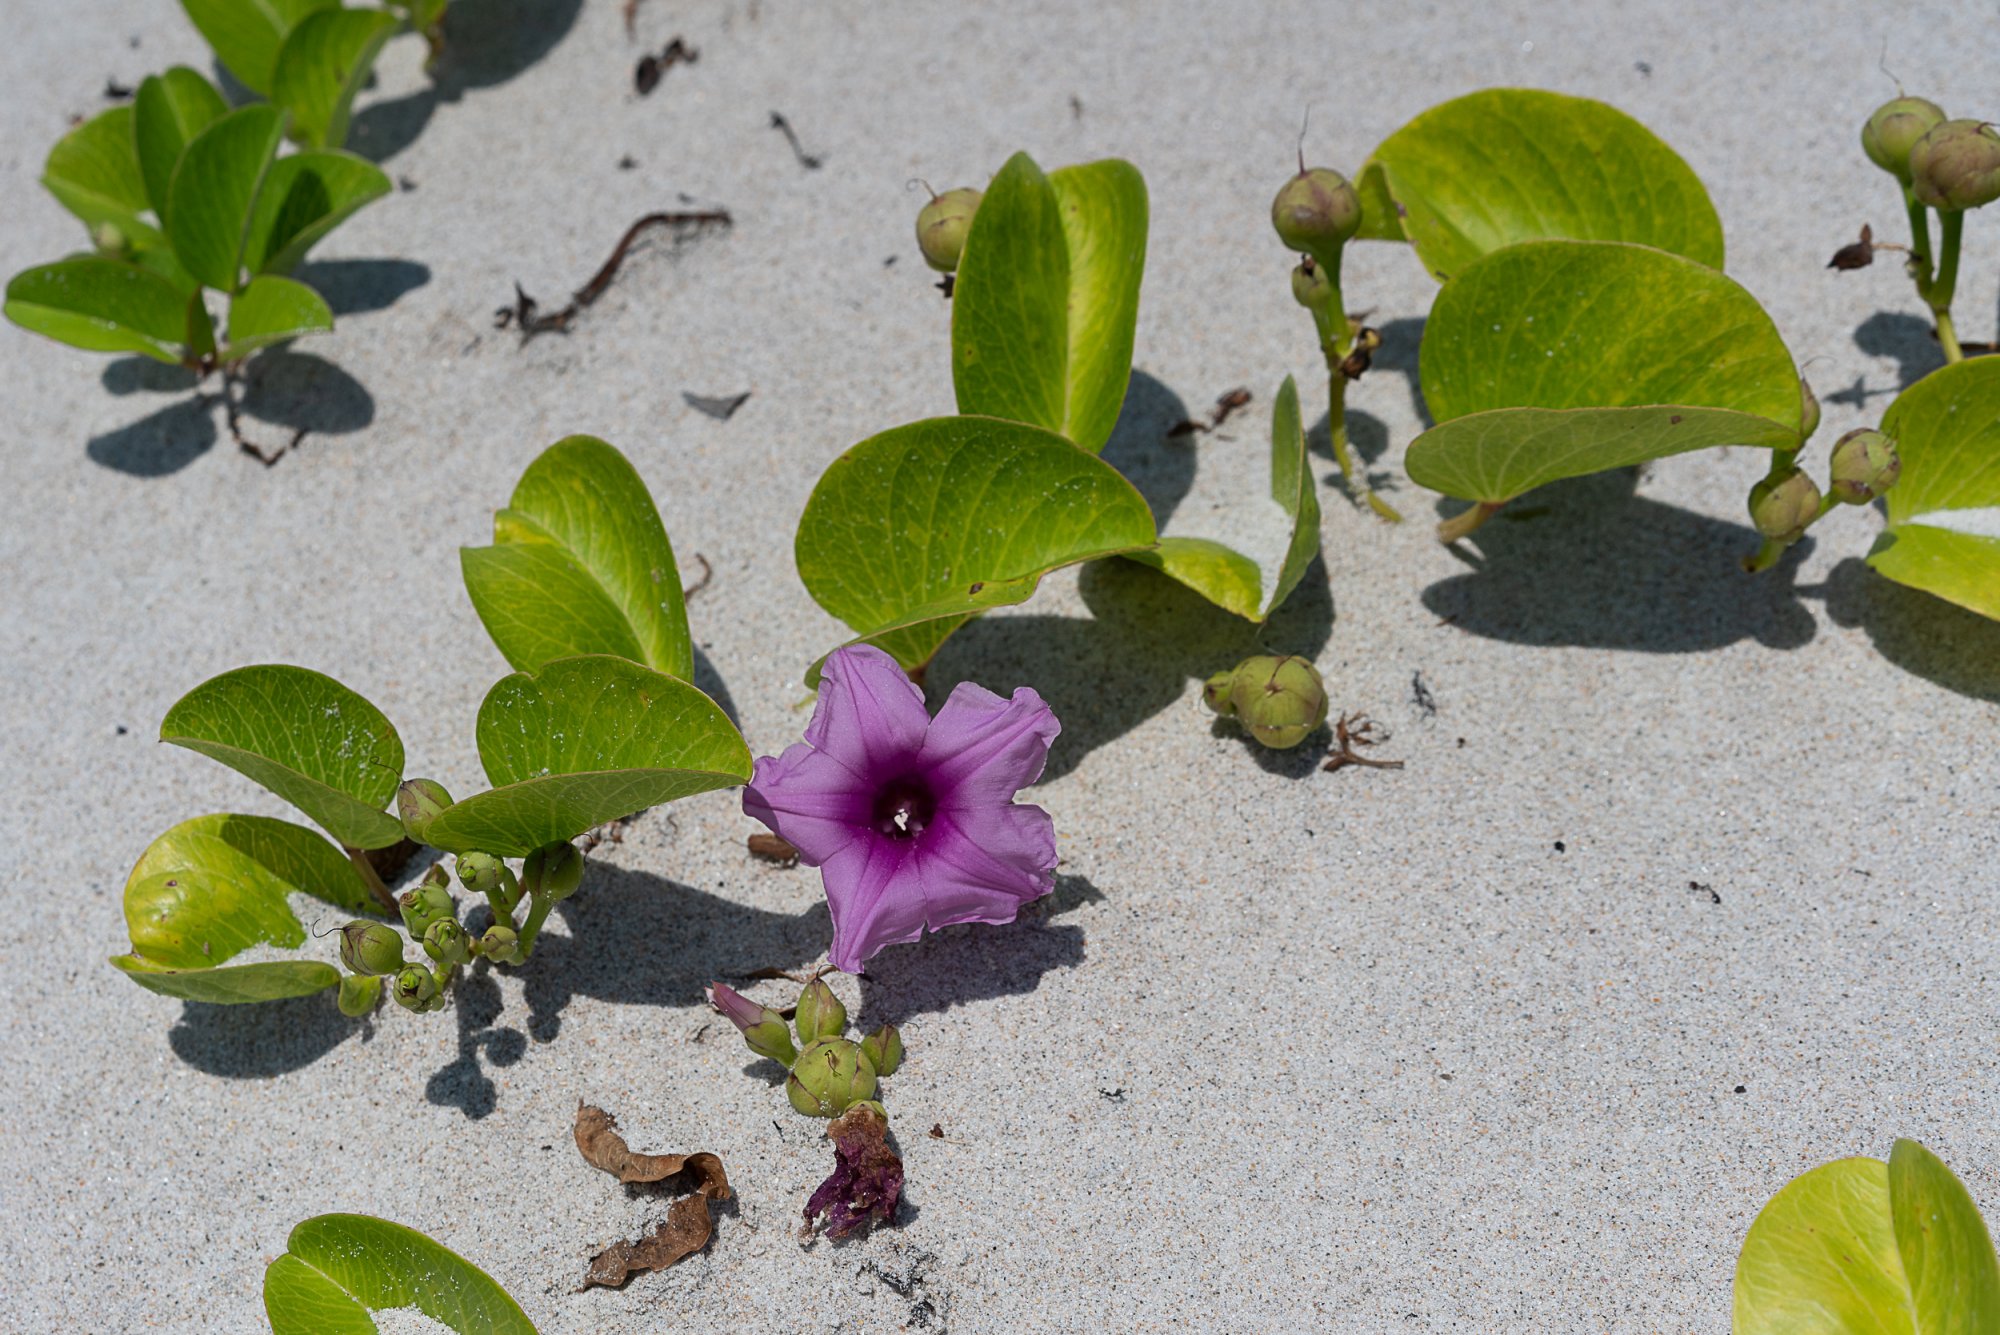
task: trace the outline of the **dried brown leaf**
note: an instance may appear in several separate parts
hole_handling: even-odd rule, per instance
[[[633,1273],[666,1268],[705,1246],[714,1232],[708,1196],[698,1193],[674,1201],[665,1219],[649,1234],[636,1240],[617,1242],[592,1258],[580,1291],[599,1286],[616,1288],[624,1285]]]
[[[748,836],[746,842],[749,853],[758,859],[780,865],[789,866],[796,864],[799,858],[799,850],[789,842],[776,834],[759,833]]]
[[[652,1183],[686,1172],[688,1189],[705,1198],[717,1200],[730,1199],[731,1192],[723,1165],[717,1156],[703,1151],[685,1155],[657,1155],[632,1152],[616,1128],[615,1118],[597,1106],[579,1104],[573,1133],[580,1153],[587,1163],[617,1177],[623,1183]]]

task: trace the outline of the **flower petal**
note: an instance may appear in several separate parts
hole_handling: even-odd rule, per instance
[[[804,742],[789,747],[781,756],[756,758],[751,782],[744,788],[742,810],[794,845],[807,866],[820,866],[867,831],[863,823],[870,813],[870,795],[858,788],[855,774],[836,759]]]
[[[833,925],[833,940],[828,955],[833,966],[847,973],[860,973],[864,962],[886,945],[917,940],[924,927],[924,892],[913,855],[915,841],[886,839],[870,831],[862,834],[827,860],[821,871]]]
[[[815,712],[803,735],[806,741],[852,770],[852,780],[871,785],[895,776],[891,771],[905,767],[921,748],[930,722],[923,693],[887,653],[872,645],[856,644],[837,649],[825,659]]]
[[[1051,743],[1061,730],[1060,721],[1035,690],[1023,686],[1015,691],[1011,701],[970,682],[958,685],[931,724],[918,762],[942,807],[956,811],[1007,804],[1018,790],[1034,783],[1042,773]]]
[[[1057,856],[1051,815],[1040,807],[1026,803],[945,815],[925,832],[919,857],[925,900],[925,923],[931,930],[962,922],[1001,924],[1013,921],[1022,905],[1050,892]]]

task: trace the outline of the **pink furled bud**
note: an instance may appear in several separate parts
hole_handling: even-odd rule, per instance
[[[752,1051],[789,1067],[796,1058],[796,1051],[784,1018],[777,1011],[758,1005],[721,982],[710,984],[707,995],[712,1006],[740,1030]]]

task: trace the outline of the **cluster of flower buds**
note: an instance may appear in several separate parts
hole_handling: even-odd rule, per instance
[[[523,964],[554,905],[573,895],[581,884],[585,858],[575,846],[565,840],[530,852],[518,875],[500,857],[478,851],[460,854],[451,873],[440,863],[431,866],[420,881],[397,899],[403,933],[385,922],[351,920],[340,931],[340,958],[348,973],[341,983],[339,1003],[344,1013],[360,1017],[374,1008],[386,981],[391,995],[404,1007],[418,1014],[442,1009],[459,970],[482,959],[501,964]],[[451,805],[450,795],[433,780],[416,779],[403,784],[398,794],[399,813],[412,836],[420,839],[436,816]],[[486,899],[493,922],[475,937],[461,921],[451,887],[454,873],[461,888]],[[418,959],[407,956],[404,932],[422,953]],[[518,922],[515,913],[525,901],[526,919]]]
[[[1971,119],[1949,119],[1938,105],[1924,98],[1901,96],[1879,107],[1864,124],[1861,138],[1865,153],[1881,168],[1895,177],[1919,203],[1942,212],[1960,212],[2000,200],[2000,135],[1990,123]]]
[[[751,1051],[787,1066],[786,1094],[793,1107],[805,1116],[835,1118],[856,1104],[874,1101],[878,1079],[892,1075],[902,1061],[903,1044],[897,1027],[887,1023],[857,1042],[845,1037],[848,1017],[844,1004],[824,981],[816,978],[802,989],[790,1027],[781,1013],[753,1002],[720,982],[710,985],[710,1003],[737,1027]]]
[[[1328,712],[1328,699],[1321,675],[1310,661],[1302,657],[1261,655],[1246,659],[1232,669],[1213,674],[1204,685],[1204,700],[1218,715],[1236,718],[1260,744],[1273,749],[1294,748],[1324,723]]]
[[[1829,484],[1824,494],[1804,470],[1789,462],[1775,469],[1752,488],[1748,505],[1751,520],[1764,541],[1759,553],[1745,561],[1747,570],[1763,570],[1837,504],[1866,504],[1887,492],[1900,477],[1901,463],[1895,440],[1878,430],[1863,428],[1847,432],[1834,444],[1829,461]]]

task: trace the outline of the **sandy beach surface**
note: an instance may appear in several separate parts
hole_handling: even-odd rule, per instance
[[[314,255],[340,328],[265,361],[248,393],[246,432],[295,449],[269,469],[238,451],[218,410],[170,373],[0,329],[0,763],[7,905],[0,936],[0,1328],[23,1331],[262,1331],[261,1276],[295,1222],[326,1210],[372,1212],[429,1232],[507,1285],[543,1331],[1724,1331],[1736,1250],[1758,1206],[1804,1168],[1919,1137],[2000,1214],[2000,902],[2000,627],[1874,577],[1861,563],[1881,519],[1844,509],[1776,573],[1743,576],[1753,451],[1717,451],[1547,489],[1456,555],[1432,541],[1433,502],[1399,468],[1422,421],[1414,351],[1435,286],[1403,247],[1357,246],[1346,290],[1388,342],[1350,399],[1358,445],[1413,522],[1391,529],[1325,485],[1325,563],[1262,641],[1317,657],[1337,706],[1378,719],[1403,770],[1324,773],[1211,725],[1198,680],[1253,649],[1251,630],[1148,571],[1120,563],[1052,577],[1033,602],[957,634],[929,673],[933,704],[960,681],[1041,690],[1065,723],[1037,800],[1055,815],[1063,863],[1055,895],[1008,928],[952,928],[837,984],[862,1023],[899,1022],[910,1058],[886,1089],[910,1177],[901,1223],[859,1242],[802,1247],[793,1233],[831,1150],[700,998],[708,979],[813,964],[829,938],[818,874],[753,863],[733,792],[648,813],[603,851],[528,969],[468,986],[447,1013],[343,1020],[330,997],[245,1009],[171,1002],[117,975],[124,874],[154,834],[204,811],[290,812],[232,771],[154,740],[165,708],[208,675],[251,662],[299,663],[337,676],[395,719],[415,773],[475,792],[474,710],[505,665],[479,627],[456,570],[530,458],[566,433],[596,433],[625,450],[652,486],[683,562],[715,573],[689,607],[704,679],[762,754],[797,739],[804,666],[846,636],[799,585],[791,553],[799,509],[826,464],[873,431],[952,410],[947,308],[914,251],[915,179],[977,185],[1020,147],[1048,166],[1118,155],[1146,173],[1153,219],[1132,389],[1108,457],[1139,479],[1170,532],[1212,535],[1269,558],[1284,540],[1263,490],[1270,398],[1288,371],[1323,413],[1316,349],[1265,214],[1311,108],[1306,157],[1346,169],[1424,106],[1485,85],[1536,85],[1610,100],[1652,126],[1703,176],[1725,220],[1731,273],[1764,301],[1828,407],[1820,442],[1877,416],[1938,354],[1894,264],[1838,275],[1822,266],[1863,222],[1901,232],[1893,186],[1860,155],[1858,125],[1900,78],[1956,115],[2000,115],[2000,22],[1986,6],[1579,4],[883,6],[641,0],[630,39],[618,0],[460,0],[463,49],[440,96],[412,38],[389,46],[354,140],[402,183]],[[32,0],[0,50],[0,271],[79,247],[81,230],[36,184],[47,148],[104,89],[206,52],[172,0]],[[579,1098],[613,1110],[637,1148],[720,1153],[739,1195],[706,1252],[620,1290],[576,1293],[587,1257],[665,1213],[582,1163],[568,1133]],[[643,212],[714,204],[736,217],[728,232],[642,250],[571,332],[522,345],[492,321],[515,287],[558,305]],[[1993,336],[2000,222],[1973,218],[1958,307],[1966,338]],[[677,35],[700,53],[639,97],[633,63]],[[1255,399],[1216,434],[1166,436],[1238,384]],[[750,392],[726,422],[683,400]]]

